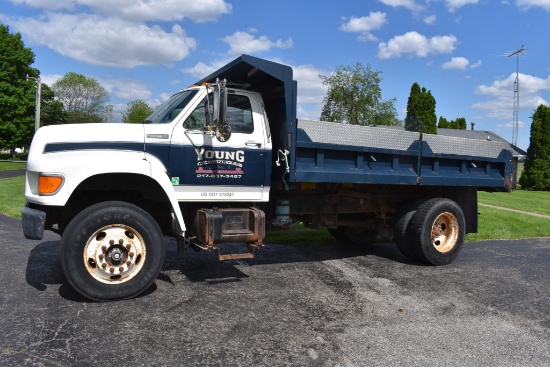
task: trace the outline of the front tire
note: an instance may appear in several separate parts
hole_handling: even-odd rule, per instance
[[[451,263],[458,255],[463,245],[465,234],[465,220],[464,215],[459,205],[450,199],[442,198],[435,198],[427,201],[420,205],[416,212],[412,217],[409,224],[410,242],[415,256],[421,261],[433,265],[445,265]]]
[[[110,201],[96,204],[82,211],[70,222],[62,236],[60,252],[61,265],[65,276],[72,287],[83,296],[92,300],[100,301],[132,298],[147,290],[155,280],[163,264],[164,256],[163,235],[157,223],[147,212],[132,204],[124,202]]]

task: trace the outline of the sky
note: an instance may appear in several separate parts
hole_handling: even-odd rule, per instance
[[[0,0],[0,23],[8,25],[12,33],[19,32],[24,42],[36,54],[34,67],[40,70],[42,81],[50,86],[69,71],[96,78],[110,94],[113,110],[112,121],[119,121],[129,102],[138,99],[145,101],[154,108],[172,94],[196,82],[242,54],[257,56],[291,66],[298,84],[298,118],[318,120],[326,90],[318,75],[330,75],[338,66],[353,65],[358,61],[380,72],[383,100],[395,98],[399,119],[405,119],[407,101],[413,82],[431,91],[436,100],[436,115],[451,120],[464,116],[469,124],[475,121],[475,129],[491,131],[511,142],[514,107],[514,83],[519,64],[519,98],[520,102],[517,146],[528,149],[532,113],[541,104],[550,105],[550,0],[342,0],[338,1],[304,0],[295,1],[223,0]],[[506,56],[522,47],[526,50],[520,57]]]

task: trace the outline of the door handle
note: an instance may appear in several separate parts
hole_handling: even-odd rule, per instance
[[[248,146],[255,146],[259,148],[261,148],[262,144],[261,142],[249,141],[248,141],[244,143]]]

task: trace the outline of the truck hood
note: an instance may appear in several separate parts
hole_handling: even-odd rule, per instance
[[[41,154],[50,149],[54,149],[66,150],[62,147],[68,147],[75,144],[84,143],[91,145],[114,144],[144,144],[144,126],[140,124],[104,123],[94,123],[92,124],[75,124],[46,126],[39,129],[34,136],[29,153],[29,160],[36,154]]]

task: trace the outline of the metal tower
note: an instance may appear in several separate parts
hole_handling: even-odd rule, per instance
[[[516,56],[516,77],[514,83],[514,103],[513,120],[513,124],[512,145],[517,146],[518,133],[519,117],[519,56],[525,53],[525,49],[523,44],[519,49],[507,55],[509,57]]]

